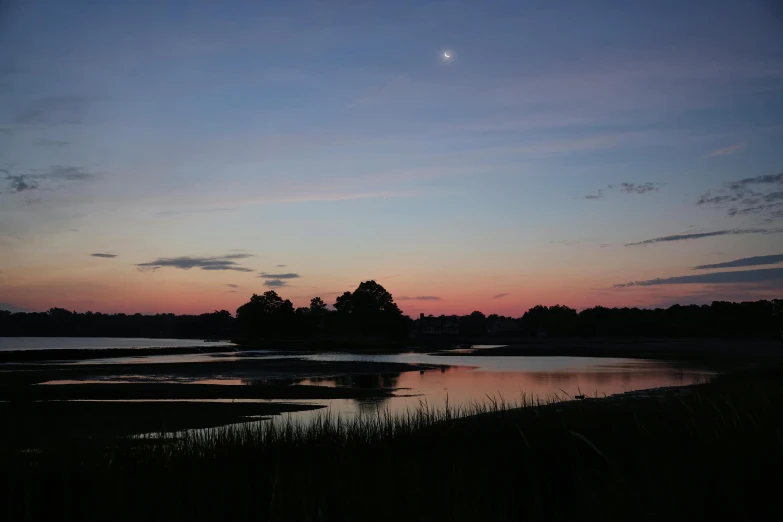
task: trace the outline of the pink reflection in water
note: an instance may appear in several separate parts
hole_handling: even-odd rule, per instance
[[[485,404],[493,400],[511,405],[533,400],[570,399],[577,395],[601,397],[644,389],[695,384],[707,380],[715,372],[678,368],[662,362],[634,361],[632,363],[602,364],[582,369],[549,371],[487,371],[474,368],[458,367],[420,372],[407,372],[394,376],[375,376],[384,387],[394,387],[398,389],[395,397],[373,400],[338,399],[301,402],[326,405],[331,415],[352,416],[359,414],[372,414],[387,410],[394,414],[401,414],[424,406],[441,409],[446,406],[464,408],[476,404]],[[330,380],[334,385],[351,386],[351,376],[331,379],[319,379],[312,384],[324,385]],[[307,420],[324,413],[324,410],[291,413],[291,418]],[[367,376],[363,376],[359,387],[371,387]]]

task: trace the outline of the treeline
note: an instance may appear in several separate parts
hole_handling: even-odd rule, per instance
[[[566,306],[535,306],[518,318],[484,314],[477,311],[465,316],[432,316],[416,321],[404,315],[394,302],[391,294],[375,281],[362,282],[353,292],[344,292],[330,308],[320,297],[313,298],[309,306],[295,308],[290,300],[284,300],[274,291],[252,296],[248,302],[238,308],[235,317],[225,310],[199,315],[176,315],[172,314],[142,315],[78,313],[56,308],[40,313],[13,313],[0,310],[0,336],[81,336],[228,339],[245,340],[351,335],[404,339],[411,335],[449,335],[469,339],[501,337],[658,337],[747,338],[780,338],[783,331],[783,299],[736,303],[715,301],[710,305],[673,306],[666,309],[617,308],[595,307],[578,312]],[[424,326],[442,326],[442,332],[425,331]]]
[[[290,300],[283,300],[275,291],[268,291],[261,295],[254,294],[249,302],[238,308],[236,316],[236,332],[239,339],[252,340],[271,337],[302,337],[316,335],[335,335],[358,334],[371,337],[381,337],[402,340],[411,332],[414,324],[412,320],[403,314],[388,291],[375,281],[368,281],[360,284],[354,292],[345,292],[337,298],[331,311],[320,297],[313,298],[309,307],[294,308]]]
[[[0,309],[0,336],[78,337],[132,337],[205,339],[209,338],[230,339],[234,332],[235,318],[226,310],[198,315],[159,314],[155,315],[129,314],[78,313],[59,308],[53,308],[46,312],[34,313],[11,313]]]
[[[516,319],[494,315],[481,319],[482,315],[478,312],[471,313],[473,334],[491,333],[494,329],[498,335],[515,331],[524,336],[591,337],[673,337],[730,338],[780,338],[783,334],[783,300],[777,299],[741,303],[716,301],[709,305],[674,305],[666,309],[608,308],[599,306],[583,310],[579,312],[566,306],[537,306],[530,309],[520,318]],[[500,321],[506,328],[492,329]]]
[[[354,334],[403,340],[413,328],[413,321],[402,313],[389,292],[374,281],[367,281],[360,284],[354,292],[346,292],[339,296],[331,310],[319,296],[312,299],[309,307],[295,308],[290,300],[284,300],[274,291],[268,291],[261,295],[254,294],[247,303],[238,308],[235,317],[225,310],[199,315],[159,314],[155,315],[125,314],[78,313],[59,308],[39,313],[14,313],[0,310],[0,336],[130,337],[228,339],[243,341],[283,338],[305,338],[317,335],[343,335]]]

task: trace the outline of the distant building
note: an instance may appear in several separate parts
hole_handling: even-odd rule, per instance
[[[442,315],[438,317],[431,316],[426,316],[421,312],[418,322],[418,331],[420,335],[459,335],[459,321],[457,316],[448,316]]]

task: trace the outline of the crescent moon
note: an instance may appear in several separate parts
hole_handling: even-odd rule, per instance
[[[449,53],[444,53],[444,57],[448,59],[449,58],[451,57]]]

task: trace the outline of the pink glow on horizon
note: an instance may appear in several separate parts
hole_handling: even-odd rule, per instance
[[[467,289],[459,293],[398,291],[390,280],[386,287],[394,296],[411,298],[396,301],[404,313],[415,318],[421,313],[436,315],[465,315],[477,310],[487,315],[494,314],[518,317],[535,305],[564,305],[579,310],[595,306],[618,307],[667,307],[673,304],[708,304],[715,300],[739,300],[777,297],[773,291],[754,290],[754,295],[746,295],[741,288],[698,285],[655,286],[617,289],[611,288],[597,289],[548,291],[542,288],[525,291],[491,292]],[[224,309],[233,313],[255,293],[261,293],[269,289],[260,284],[253,288],[187,284],[162,280],[143,284],[84,284],[78,292],[69,284],[57,284],[8,288],[0,298],[0,302],[8,302],[29,310],[42,311],[55,307],[83,312],[88,311],[108,313],[155,313],[200,314]],[[275,289],[284,299],[291,299],[295,307],[308,306],[311,297],[320,296],[330,305],[334,303],[337,294],[333,292],[305,292],[295,286]],[[439,297],[439,300],[417,300],[413,298],[422,296]],[[498,298],[493,297],[504,292],[509,295]]]

